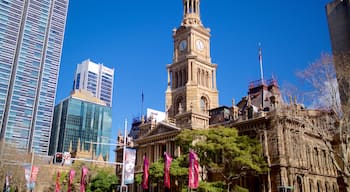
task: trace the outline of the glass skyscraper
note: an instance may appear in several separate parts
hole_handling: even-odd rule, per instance
[[[19,148],[43,154],[48,154],[51,127],[58,75],[68,6],[68,0],[0,0],[0,130],[0,139],[13,144]]]
[[[111,107],[106,106],[104,102],[95,97],[91,93],[84,90],[77,90],[72,95],[55,106],[54,115],[49,154],[53,155],[57,152],[74,152],[82,148],[86,150],[93,151],[96,157],[102,155],[105,160],[109,153],[110,146],[105,144],[110,142],[109,139],[111,137],[112,121],[112,111]],[[92,145],[93,149],[89,149]],[[78,146],[79,142],[81,146]]]
[[[85,60],[80,64],[78,64],[74,80],[73,90],[86,90],[90,92],[95,96],[105,102],[108,106],[112,107],[113,85],[114,77],[114,69],[109,68],[101,64],[97,64],[89,60]]]

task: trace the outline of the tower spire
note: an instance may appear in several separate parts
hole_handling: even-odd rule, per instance
[[[203,25],[201,24],[200,15],[200,0],[183,0],[183,10],[184,8],[183,15],[184,13],[182,24],[183,25],[187,26],[188,25]]]

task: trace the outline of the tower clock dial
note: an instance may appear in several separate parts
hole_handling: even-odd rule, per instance
[[[196,48],[200,51],[202,51],[204,48],[204,44],[202,40],[198,39],[196,41]]]
[[[180,51],[184,51],[187,47],[187,41],[186,40],[182,40],[179,45],[179,49]]]

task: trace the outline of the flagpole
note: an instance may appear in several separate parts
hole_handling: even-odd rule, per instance
[[[34,159],[34,152],[32,149],[31,156],[31,166],[30,170],[29,185],[29,191],[32,192],[33,191],[32,186],[32,181],[31,181],[33,169]]]
[[[263,67],[262,56],[262,52],[261,43],[260,42],[258,43],[259,49],[259,60],[260,68],[261,82],[264,83]]]
[[[142,88],[141,101],[141,118],[142,120],[143,113],[144,99],[144,95],[143,90]]]

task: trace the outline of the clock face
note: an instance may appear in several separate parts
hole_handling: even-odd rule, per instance
[[[184,51],[187,47],[187,41],[186,40],[182,40],[179,45],[179,49],[180,51]]]
[[[196,48],[201,51],[204,49],[204,45],[203,41],[198,39],[197,41],[196,39]]]

